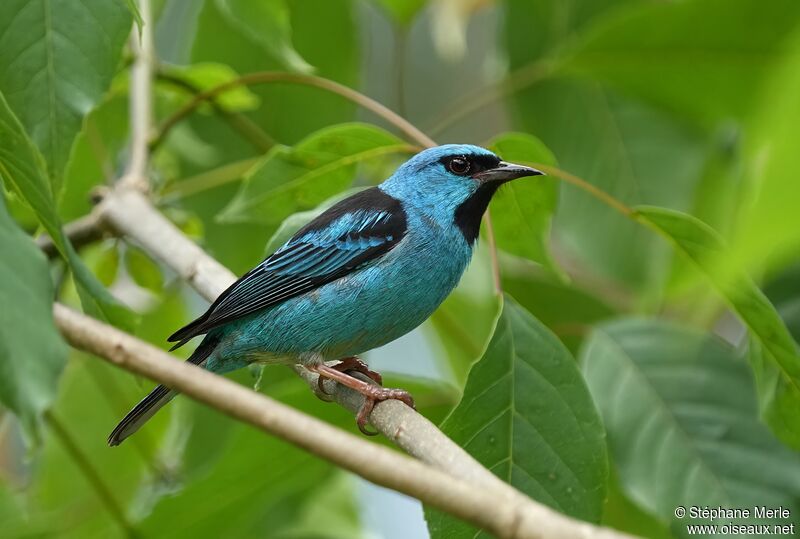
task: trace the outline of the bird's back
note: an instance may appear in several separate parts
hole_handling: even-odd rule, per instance
[[[457,284],[471,257],[471,249],[457,228],[442,225],[412,208],[406,211],[408,229],[403,239],[390,251],[374,262],[322,286],[267,309],[228,324],[219,330],[219,334],[235,336],[221,341],[218,352],[226,357],[249,356],[250,360],[290,359],[317,352],[329,360],[359,354],[392,341],[415,328],[430,316]]]

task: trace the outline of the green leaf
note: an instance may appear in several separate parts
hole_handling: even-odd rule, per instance
[[[299,230],[304,226],[336,203],[361,190],[359,189],[349,189],[338,194],[324,201],[315,208],[311,210],[295,213],[287,217],[280,225],[276,231],[269,240],[265,248],[265,257],[273,253],[285,243]]]
[[[131,30],[131,14],[121,2],[104,0],[4,0],[0,6],[0,91],[46,159],[48,173],[54,187],[53,192],[58,195],[62,174],[75,137],[80,130],[83,119],[105,94],[118,67],[122,48]]]
[[[647,104],[628,97],[585,77],[566,77],[549,67],[561,61],[561,52],[566,50],[590,28],[601,23],[611,12],[623,10],[640,0],[599,0],[590,2],[550,0],[509,0],[502,34],[506,42],[513,82],[521,87],[513,95],[514,114],[510,115],[516,128],[535,134],[558,158],[560,168],[577,175],[627,204],[652,204],[686,210],[691,206],[706,151],[706,141],[696,130]],[[651,295],[659,299],[666,272],[662,269],[670,254],[664,245],[641,228],[577,187],[566,183],[560,188],[558,209],[553,229],[561,260],[569,260],[572,267],[637,296]]]
[[[753,189],[748,193],[747,204],[738,218],[728,260],[731,267],[755,270],[774,270],[797,259],[800,252],[800,214],[797,210],[797,202],[800,198],[796,172],[800,167],[800,155],[794,142],[800,134],[800,104],[797,97],[800,92],[800,32],[793,40],[793,52],[771,78],[759,102],[761,106],[753,115],[752,128],[748,133],[751,181]]]
[[[674,539],[665,523],[645,511],[625,495],[619,482],[618,474],[612,468],[608,489],[608,494],[603,513],[602,525],[617,530],[636,536],[652,539]]]
[[[194,437],[199,430],[203,435],[187,445],[185,459],[200,465],[208,458],[208,448],[202,443],[208,438],[218,437],[219,426],[224,423],[225,441],[214,446],[215,462],[204,470],[194,470],[178,496],[163,496],[141,522],[141,530],[144,535],[176,537],[259,537],[265,529],[276,530],[293,527],[307,510],[306,501],[310,492],[325,484],[335,471],[330,464],[278,438],[269,436],[187,399],[184,403],[197,420],[188,434]],[[270,396],[313,415],[323,416],[336,424],[353,428],[353,417],[346,410],[328,405],[311,395],[303,382],[286,371],[287,381],[273,384],[269,387]],[[283,375],[285,370],[267,366],[266,382],[271,383],[275,377]],[[263,455],[269,455],[268,464],[263,466]]]
[[[596,295],[591,294],[572,283],[559,282],[527,265],[517,268],[506,263],[503,268],[502,279],[503,290],[516,299],[522,306],[554,332],[573,354],[577,352],[586,332],[595,324],[612,316],[616,311]]]
[[[3,254],[3,262],[0,266],[0,323],[0,402],[17,416],[30,440],[39,440],[38,432],[41,415],[50,405],[56,396],[58,381],[66,360],[67,349],[54,324],[52,310],[53,287],[47,262],[42,253],[16,225],[7,213],[4,198],[0,195],[0,250]]]
[[[579,44],[565,59],[563,69],[605,82],[677,114],[710,124],[733,116],[744,117],[754,104],[768,72],[786,49],[783,45],[786,37],[796,27],[800,6],[795,0],[779,0],[766,3],[755,0],[706,0],[690,2],[643,2],[600,19],[579,38]]]
[[[292,213],[313,208],[319,203],[348,187],[352,181],[358,162],[408,151],[409,146],[396,137],[381,129],[364,124],[351,123],[329,127],[312,134],[292,148],[281,146],[274,147],[263,160],[251,169],[238,193],[218,217],[223,222],[253,222],[275,226]]]
[[[402,26],[408,27],[414,20],[417,15],[426,4],[428,0],[374,0],[377,4],[381,6]]]
[[[141,250],[132,246],[127,246],[125,253],[125,265],[126,269],[135,282],[140,286],[155,292],[159,292],[163,287],[163,278],[161,270],[155,262]]]
[[[350,0],[327,0],[323,2],[290,2],[289,7],[291,14],[293,41],[296,48],[315,68],[315,74],[351,87],[358,87],[361,82],[360,74],[361,58],[359,47],[361,32],[356,24],[359,19],[355,3]],[[247,115],[252,119],[274,139],[285,144],[294,144],[312,132],[330,125],[355,120],[356,105],[334,94],[302,85],[262,84],[249,89],[261,99],[262,106]],[[285,70],[284,66],[270,56],[263,53],[263,48],[256,39],[243,32],[218,10],[215,1],[204,2],[199,15],[190,59],[191,63],[214,62],[228,65],[237,72],[244,74],[268,70]],[[226,153],[225,163],[247,157],[238,137],[231,137],[222,120],[213,117],[196,116],[189,121],[199,135]]]
[[[714,285],[730,304],[749,329],[752,336],[763,348],[767,362],[754,362],[762,412],[766,421],[781,440],[795,448],[800,448],[800,415],[795,412],[800,406],[800,356],[796,345],[777,311],[767,298],[747,276],[742,275],[732,280],[721,277],[715,263],[724,250],[722,242],[716,233],[701,221],[680,212],[655,207],[636,207],[637,218],[654,228],[666,237],[702,271],[706,274]]]
[[[138,5],[137,0],[125,0],[126,5],[132,16],[136,25],[138,30],[139,36],[141,38],[144,22],[140,13]]]
[[[493,336],[483,356],[472,368],[460,403],[442,425],[442,430],[482,464],[529,496],[570,516],[594,522],[599,521],[604,500],[608,471],[604,430],[587,388],[572,356],[553,334],[512,299],[507,296]],[[427,516],[432,537],[467,537],[468,526],[452,518],[429,510]]]
[[[751,377],[741,355],[717,338],[662,322],[626,319],[603,326],[595,331],[581,355],[584,375],[602,415],[623,489],[635,502],[664,521],[670,522],[677,506],[748,507],[767,505],[788,507],[794,515],[800,508],[800,456],[781,445],[758,420]],[[686,519],[679,526],[685,529]]]
[[[202,92],[237,79],[241,76],[228,65],[212,62],[202,62],[185,66],[170,66],[165,68],[165,75],[184,81],[192,87],[194,91]],[[239,85],[215,96],[215,100],[228,111],[239,111],[252,110],[260,106],[260,98],[244,85]]]
[[[117,278],[119,266],[119,249],[115,241],[101,249],[94,261],[93,268],[98,280],[106,287],[111,286]],[[90,259],[89,264],[93,262]]]
[[[244,33],[259,43],[264,49],[288,68],[300,72],[309,72],[313,69],[292,46],[290,15],[288,7],[284,0],[272,0],[264,2],[255,2],[248,0],[216,0],[217,7],[224,16]]]
[[[435,332],[436,341],[441,345],[441,352],[435,355],[440,363],[450,375],[450,379],[461,389],[465,386],[472,365],[481,355],[492,335],[502,304],[495,292],[493,284],[490,254],[486,245],[478,243],[473,258],[455,289],[436,310],[429,320],[430,326]]]
[[[560,277],[565,278],[550,254],[548,246],[552,218],[557,205],[558,191],[557,179],[537,176],[512,182],[502,187],[493,198],[490,208],[497,244],[501,248],[511,253],[534,261],[550,269]],[[506,161],[522,164],[530,164],[539,163],[549,165],[556,165],[555,157],[538,138],[522,133],[507,133],[492,139],[488,146]]]
[[[46,177],[44,161],[41,155],[26,134],[22,126],[9,108],[5,99],[0,92],[0,177],[11,186],[35,211],[42,225],[51,237],[62,257],[70,264],[84,309],[93,315],[127,328],[133,325],[133,315],[109,294],[85,266],[62,231],[50,185]]]
[[[358,491],[359,486],[352,475],[340,471],[332,474],[331,478],[314,489],[304,501],[301,512],[286,525],[277,535],[281,537],[298,539],[307,538],[345,539],[368,538],[371,534],[362,530]]]
[[[63,186],[58,203],[59,214],[63,222],[73,220],[88,214],[93,208],[90,194],[97,185],[106,185],[112,180],[120,164],[118,156],[122,155],[129,139],[128,118],[128,100],[126,94],[116,94],[104,100],[85,118],[82,130],[77,137],[64,172]]]

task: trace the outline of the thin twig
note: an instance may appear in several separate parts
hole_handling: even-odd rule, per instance
[[[633,209],[626,205],[621,201],[585,180],[575,175],[553,166],[537,163],[529,163],[533,166],[551,176],[559,178],[580,188],[615,210],[627,217],[635,221]]]
[[[162,199],[182,198],[210,189],[216,188],[241,179],[246,172],[260,161],[263,157],[255,157],[225,164],[217,168],[199,173],[193,176],[169,183],[160,192]]]
[[[372,112],[400,130],[411,140],[424,147],[431,147],[437,145],[434,141],[405,119],[382,104],[355,90],[331,80],[311,75],[282,72],[257,72],[242,76],[200,93],[166,120],[162,124],[152,143],[156,147],[160,142],[176,124],[192,113],[200,104],[238,86],[271,83],[283,83],[298,84],[315,87],[334,93]]]
[[[404,493],[484,529],[500,538],[547,538],[558,537],[603,538],[622,538],[624,534],[568,518],[521,495],[511,495],[505,492],[481,488],[406,456],[348,433],[192,364],[176,361],[166,353],[117,329],[56,303],[54,307],[54,316],[59,329],[72,346],[106,359],[118,366],[160,382],[226,414],[275,435],[372,482]]]
[[[484,218],[487,234],[487,240],[491,261],[491,267],[495,292],[498,296],[503,294],[502,281],[498,253],[494,231],[490,213],[490,210],[487,208]]]
[[[510,74],[501,82],[481,89],[458,100],[450,107],[444,111],[428,130],[433,136],[437,136],[454,123],[472,113],[506,96],[537,83],[552,73],[552,66],[548,63],[543,61],[530,64],[519,69]]]
[[[98,207],[109,227],[135,243],[177,273],[210,302],[235,281],[235,276],[191,241],[157,211],[141,193],[128,190],[115,190],[110,193]],[[398,402],[389,400],[376,405],[369,419],[375,428],[410,454],[445,472],[485,488],[506,492],[511,495],[517,491],[491,473],[420,414]],[[356,392],[339,384],[330,383],[327,389],[334,401],[356,413],[363,403],[363,396]],[[312,387],[316,387],[316,376],[299,367],[298,372]]]
[[[275,145],[275,140],[270,136],[254,122],[244,114],[229,110],[216,98],[209,98],[209,102],[214,111],[218,114],[235,130],[246,140],[250,143],[253,148],[260,153],[264,153]],[[159,81],[163,81],[194,95],[202,94],[202,89],[191,82],[160,68],[156,73],[156,77]],[[156,141],[163,142],[164,138],[150,141],[150,152],[157,150]]]
[[[149,145],[154,148],[160,144],[171,129],[180,121],[189,115],[204,101],[212,100],[217,96],[237,86],[267,83],[292,83],[317,87],[341,96],[369,110],[396,127],[413,141],[423,147],[432,147],[437,145],[435,141],[429,137],[404,118],[378,102],[355,90],[328,79],[310,75],[280,72],[256,72],[227,82],[198,94],[182,108],[165,120],[156,136]],[[490,238],[490,246],[494,263],[498,260],[491,224],[491,219],[487,213],[485,220]],[[501,291],[499,264],[492,263],[492,271],[496,289]]]
[[[65,450],[76,464],[100,501],[106,508],[113,519],[128,537],[134,537],[138,536],[133,526],[128,520],[124,512],[117,502],[111,489],[107,486],[89,458],[77,444],[67,429],[54,414],[50,409],[44,413],[44,418],[49,425],[53,433],[59,440]]]
[[[130,161],[123,177],[120,182],[130,187],[142,190],[148,189],[147,170],[149,155],[148,143],[152,121],[152,80],[154,60],[154,51],[150,0],[139,0],[139,8],[143,22],[140,38],[137,28],[132,30],[129,42],[135,56],[135,60],[131,69],[129,117],[131,128]]]

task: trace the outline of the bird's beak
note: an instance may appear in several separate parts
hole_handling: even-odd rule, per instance
[[[544,173],[531,167],[500,161],[498,165],[494,168],[475,173],[472,177],[482,182],[505,182],[522,177],[544,175]]]

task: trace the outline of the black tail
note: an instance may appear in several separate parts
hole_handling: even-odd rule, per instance
[[[111,446],[119,445],[122,441],[135,432],[147,421],[162,407],[170,401],[177,393],[162,385],[159,385],[130,411],[113,430],[108,439],[108,444]]]
[[[160,384],[133,408],[119,423],[108,437],[108,445],[113,446],[118,445],[128,437],[134,433],[160,409],[172,399],[178,393]],[[197,365],[203,365],[216,346],[218,341],[207,336],[201,343],[187,361]]]

